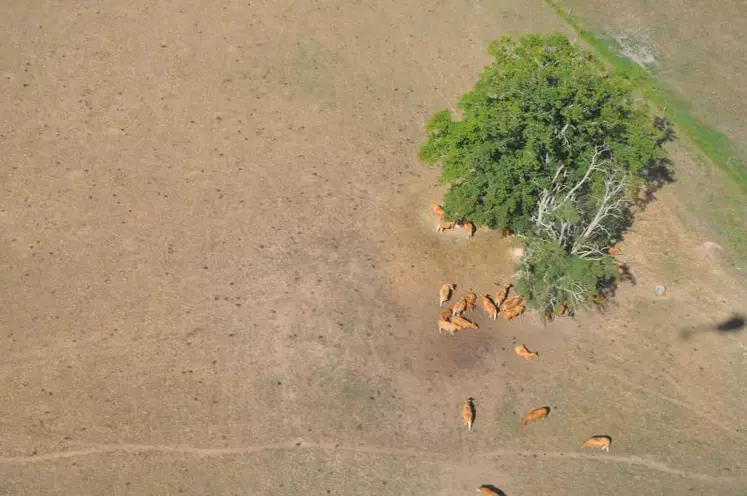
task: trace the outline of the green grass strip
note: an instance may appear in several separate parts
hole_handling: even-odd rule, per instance
[[[649,69],[642,67],[621,54],[620,45],[613,39],[599,36],[581,26],[577,20],[569,11],[554,0],[544,0],[564,21],[606,61],[624,75],[633,80],[644,97],[660,108],[677,128],[680,136],[688,140],[708,159],[720,168],[747,193],[747,169],[740,159],[730,139],[724,134],[703,122],[692,114],[690,104],[677,96],[671,91],[661,87],[655,76]]]

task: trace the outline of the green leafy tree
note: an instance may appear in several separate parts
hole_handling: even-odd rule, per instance
[[[555,242],[539,239],[534,239],[526,244],[526,251],[518,265],[518,279],[515,290],[523,296],[528,306],[537,310],[543,319],[555,312],[560,305],[565,305],[570,313],[574,313],[589,303],[593,297],[604,293],[618,278],[617,268],[613,258],[608,256],[592,259],[586,259],[570,255]]]
[[[448,219],[464,219],[493,228],[508,228],[524,238],[527,249],[519,267],[521,278],[517,287],[530,306],[544,313],[563,303],[576,310],[617,275],[613,259],[605,254],[605,248],[619,239],[623,230],[631,224],[630,203],[662,167],[661,132],[654,126],[644,103],[634,97],[631,81],[608,71],[595,57],[570,43],[567,37],[558,34],[549,36],[525,36],[516,41],[507,36],[489,45],[494,62],[483,71],[473,89],[458,101],[459,119],[446,109],[434,115],[427,124],[427,141],[420,149],[421,161],[441,165],[441,182],[449,185],[443,204]]]
[[[609,180],[623,185],[612,200],[633,196],[663,155],[659,145],[660,132],[654,127],[644,106],[634,98],[630,82],[623,77],[605,72],[605,68],[592,55],[577,48],[564,35],[526,36],[516,41],[507,36],[492,43],[489,49],[495,61],[483,71],[473,90],[462,97],[458,103],[462,118],[454,119],[448,109],[435,114],[427,125],[428,139],[419,152],[423,162],[442,165],[441,182],[451,185],[444,198],[446,216],[453,219],[465,218],[492,228],[507,228],[523,234],[547,229],[537,225],[535,217],[544,191],[555,192],[556,200],[552,216],[540,220],[552,223],[571,222],[575,227],[592,221]],[[603,244],[618,235],[625,223],[626,211],[622,208],[610,213],[618,214],[618,222],[611,216],[589,235],[594,244]],[[580,182],[580,186],[563,202],[559,195],[574,188]],[[561,244],[570,249],[575,239],[566,239]],[[590,167],[596,168],[581,182]],[[584,228],[570,234],[583,234]]]

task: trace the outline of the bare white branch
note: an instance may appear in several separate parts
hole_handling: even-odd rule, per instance
[[[588,245],[583,244],[574,246],[575,251],[575,255],[582,259],[593,260],[599,260],[603,258],[604,254],[603,249]]]
[[[556,135],[556,137],[562,138],[566,147],[570,148],[570,144],[566,135],[565,134],[568,129],[571,128],[575,129],[575,126],[571,125],[571,123],[567,122],[563,127]],[[571,105],[566,108],[569,108],[573,107],[572,103]]]
[[[564,201],[570,200],[578,189],[587,181],[592,172],[596,171],[601,169],[602,165],[607,163],[606,159],[600,162],[597,162],[598,157],[607,149],[599,146],[595,146],[595,151],[592,157],[591,162],[584,176],[567,194]]]
[[[589,295],[587,290],[580,283],[576,281],[572,281],[568,286],[562,285],[561,288],[568,296],[570,301],[577,305],[583,304],[587,300]]]
[[[533,217],[533,220],[538,230],[547,234],[551,239],[555,240],[557,237],[557,232],[549,219],[554,211],[556,207],[554,204],[555,197],[546,189],[542,191],[538,205],[537,212]]]
[[[544,157],[541,157],[541,161],[544,166],[544,167],[549,168],[551,164],[551,159],[548,151],[545,150],[544,155]]]
[[[563,165],[562,165],[558,167],[554,176],[551,184],[555,185],[557,180],[560,175],[565,169]],[[565,177],[565,173],[564,172],[563,177]]]
[[[618,177],[614,171],[607,170],[605,176],[605,189],[602,198],[598,200],[596,212],[584,230],[575,241],[570,253],[581,257],[581,253],[587,254],[585,258],[596,255],[593,253],[588,253],[588,240],[600,231],[610,234],[603,222],[610,218],[619,218],[622,214],[628,202],[624,194],[626,183],[626,176]]]
[[[609,220],[621,217],[628,203],[625,197],[626,178],[617,174],[610,166],[609,160],[600,159],[607,148],[596,146],[588,167],[581,179],[572,186],[565,186],[561,179],[567,175],[567,169],[562,165],[557,168],[550,186],[541,192],[536,212],[532,218],[536,233],[557,243],[573,255],[588,259],[599,259],[603,257],[602,249],[594,245],[593,239],[601,233],[610,234],[607,227]],[[567,206],[578,210],[579,205],[576,196],[581,187],[587,184],[594,172],[603,172],[605,176],[604,192],[600,198],[596,198],[596,206],[593,212],[580,212],[581,222],[572,222],[560,214],[562,208]]]

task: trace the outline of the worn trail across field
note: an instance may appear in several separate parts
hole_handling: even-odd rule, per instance
[[[448,462],[449,456],[441,452],[404,449],[381,448],[370,446],[347,446],[329,443],[321,444],[300,440],[288,442],[237,448],[202,448],[183,446],[122,444],[116,445],[101,445],[79,450],[15,457],[0,457],[0,464],[12,464],[35,463],[107,453],[120,452],[135,453],[156,452],[187,455],[198,457],[216,457],[238,455],[249,455],[262,451],[276,450],[317,449],[328,451],[352,452],[370,455],[434,459]],[[476,452],[464,453],[472,456],[485,457],[537,457],[562,460],[585,460],[604,463],[620,463],[638,466],[654,471],[709,482],[746,483],[747,479],[731,477],[717,477],[674,469],[664,464],[634,456],[620,456],[608,455],[602,456],[572,452],[542,452],[503,450],[497,450],[488,452]]]

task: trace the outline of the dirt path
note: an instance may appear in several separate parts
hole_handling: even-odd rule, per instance
[[[460,285],[458,290],[494,291],[495,283],[511,276],[505,245],[495,233],[481,232],[469,243],[461,232],[435,234],[426,204],[440,195],[434,175],[415,160],[425,118],[467,90],[484,62],[487,42],[503,34],[556,29],[560,26],[542,3],[455,1],[426,6],[413,2],[224,2],[221,6],[152,4],[117,0],[101,5],[33,7],[16,1],[2,6],[2,150],[0,338],[4,341],[0,411],[0,494],[411,494],[471,494],[482,483],[496,484],[510,494],[600,494],[600,484],[636,494],[738,494],[745,487],[738,384],[744,381],[744,336],[701,333],[684,342],[673,319],[698,289],[693,287],[654,302],[648,291],[659,263],[634,265],[642,290],[626,289],[606,319],[591,316],[542,328],[530,314],[514,324],[491,323],[477,312],[481,330],[451,337],[436,333],[436,290],[446,280]],[[700,294],[720,302],[718,265],[681,262],[705,281]],[[477,397],[478,419],[471,434],[458,423],[459,405],[469,395]],[[580,451],[581,439],[602,432],[614,436],[610,454]],[[518,420],[527,409],[547,404],[554,410],[545,422],[520,430]],[[510,351],[517,340],[542,351],[541,360],[519,363]],[[673,210],[651,210],[641,223],[679,222]],[[651,249],[643,238],[625,254],[646,261]],[[728,287],[730,304],[739,300],[739,287]],[[715,320],[735,305],[720,304]]]

